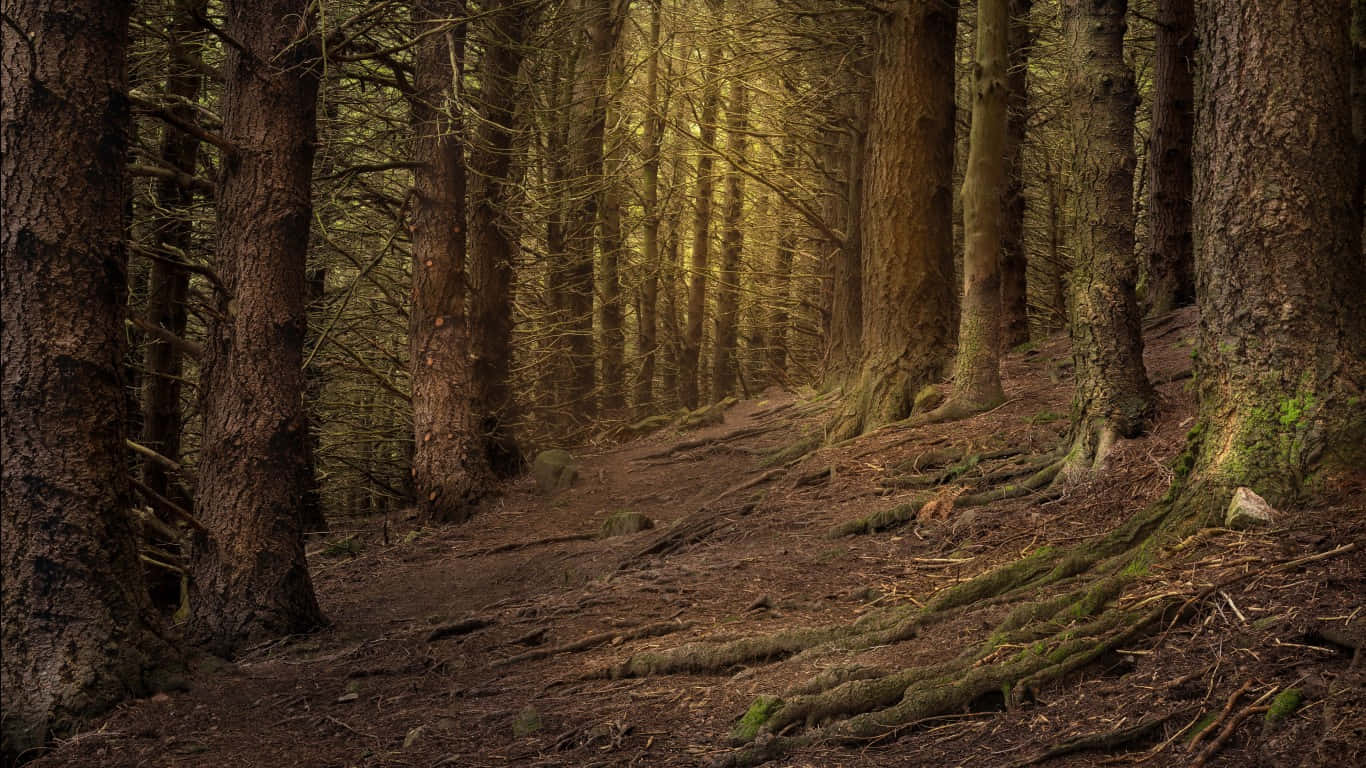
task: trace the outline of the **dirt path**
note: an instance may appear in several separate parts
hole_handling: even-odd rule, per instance
[[[1096,536],[1164,491],[1193,410],[1185,387],[1191,317],[1189,311],[1149,331],[1148,364],[1162,394],[1160,421],[1151,436],[1119,446],[1106,473],[1056,496],[1028,497],[868,536],[829,539],[832,525],[893,505],[913,492],[887,486],[899,463],[952,447],[1052,446],[1065,428],[1070,387],[1063,339],[1008,358],[1003,372],[1010,401],[990,414],[914,432],[895,429],[814,455],[776,473],[761,458],[820,432],[824,407],[781,391],[731,408],[722,424],[680,434],[669,431],[581,458],[581,482],[553,499],[537,493],[530,479],[517,482],[467,526],[419,530],[400,520],[386,546],[370,524],[359,556],[314,556],[314,581],[333,628],[254,649],[234,664],[200,663],[186,691],[130,702],[38,763],[44,766],[667,766],[702,765],[726,749],[724,735],[757,694],[775,692],[845,658],[821,656],[708,674],[612,681],[595,675],[630,654],[694,640],[754,636],[779,629],[848,623],[872,607],[919,600],[1035,546]],[[920,727],[887,744],[807,750],[784,765],[1012,765],[1054,742],[1133,724],[1157,710],[1184,713],[1132,749],[1136,760],[1247,681],[1300,686],[1314,702],[1277,730],[1231,740],[1209,765],[1359,765],[1366,741],[1366,699],[1351,654],[1311,633],[1328,619],[1358,633],[1366,564],[1353,556],[1312,571],[1259,580],[1173,632],[1161,648],[1138,647],[1086,675],[1047,687],[1034,704],[1006,713],[994,701]],[[1327,509],[1300,511],[1295,523],[1261,534],[1241,534],[1229,545],[1251,557],[1311,552],[1365,538],[1361,488]],[[978,626],[950,625],[937,634],[860,655],[859,663],[903,665],[951,655]],[[637,511],[656,521],[653,529],[616,538],[543,541],[595,533],[609,513]],[[1191,758],[1180,743],[1156,753],[1151,765],[1186,765]],[[649,459],[679,441],[699,442],[741,432],[743,436]],[[1096,765],[1102,757],[1093,752],[1055,758],[1048,765]]]

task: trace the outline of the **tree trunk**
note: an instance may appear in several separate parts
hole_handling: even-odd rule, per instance
[[[602,353],[602,405],[605,411],[619,413],[625,406],[625,340],[621,276],[622,264],[628,264],[622,226],[623,191],[626,184],[626,136],[618,129],[610,134],[604,131],[605,140],[603,177],[600,190],[600,242],[601,272],[600,276],[601,298],[599,304]],[[622,96],[625,73],[621,54],[615,45],[610,57],[610,72],[606,82],[607,92],[604,98],[604,124],[615,128],[625,107]]]
[[[1200,315],[1197,381],[1201,385],[1195,484],[1215,512],[1221,512],[1230,488],[1244,484],[1276,504],[1315,490],[1336,471],[1359,472],[1366,455],[1366,413],[1359,404],[1366,373],[1366,318],[1358,306],[1366,290],[1366,269],[1351,207],[1356,171],[1344,159],[1352,154],[1351,108],[1348,102],[1351,58],[1347,2],[1314,0],[1291,4],[1254,0],[1210,0],[1200,5],[1197,25],[1203,49],[1195,141],[1196,262]]]
[[[1127,0],[1066,0],[1063,6],[1064,35],[1069,49],[1068,87],[1070,128],[1074,147],[1072,180],[1075,221],[1070,240],[1072,254],[1070,322],[1075,374],[1075,389],[1072,420],[1073,446],[1068,472],[1099,466],[1116,438],[1137,436],[1144,428],[1152,412],[1155,397],[1144,368],[1140,318],[1134,291],[1136,276],[1133,225],[1133,120],[1137,99],[1133,75],[1123,57]]]
[[[845,407],[828,431],[830,440],[840,440],[907,416],[918,388],[942,377],[949,361],[955,305],[951,222],[954,137],[954,69],[944,63],[953,61],[957,4],[934,0],[921,3],[899,3],[880,21],[875,37],[874,89],[868,135],[869,149],[862,213],[864,255],[862,289],[863,352],[857,380],[848,392]]]
[[[1194,0],[1158,0],[1157,12],[1152,131],[1147,160],[1150,177],[1148,207],[1150,221],[1145,301],[1149,314],[1161,314],[1194,301],[1192,214],[1191,138],[1193,129],[1193,69],[1197,44],[1193,28]]]
[[[637,417],[649,416],[653,409],[653,391],[658,343],[657,324],[657,308],[659,295],[660,257],[659,239],[661,215],[659,207],[659,173],[664,123],[662,110],[666,107],[659,101],[659,70],[662,2],[653,2],[650,11],[649,57],[647,61],[645,93],[646,114],[644,122],[644,155],[642,163],[643,252],[644,272],[640,296],[639,325],[639,350],[641,368],[634,395],[634,407]]]
[[[1029,55],[1035,41],[1030,18],[1032,0],[1009,0],[1009,47],[1008,98],[1009,115],[1006,131],[1006,179],[1003,203],[1002,242],[1000,257],[1002,323],[1002,346],[1005,351],[1030,341],[1027,281],[1028,263],[1024,229],[1026,204],[1023,153],[1029,119],[1028,74]]]
[[[1353,0],[1352,37],[1353,45],[1352,100],[1353,123],[1357,154],[1357,178],[1352,209],[1357,213],[1357,229],[1363,249],[1366,249],[1366,0]]]
[[[848,77],[849,96],[842,102],[848,110],[847,123],[840,131],[830,131],[829,139],[833,152],[830,171],[838,167],[843,173],[834,176],[836,182],[827,206],[827,219],[838,224],[844,235],[843,240],[836,244],[832,255],[830,321],[824,376],[828,387],[844,386],[847,378],[857,373],[862,350],[862,296],[863,262],[861,225],[867,145],[866,125],[868,117],[870,94],[867,87],[869,59],[863,56]],[[795,166],[795,155],[787,167]]]
[[[714,157],[708,149],[700,149],[696,163],[696,192],[694,200],[693,237],[689,269],[687,324],[682,344],[679,377],[679,399],[684,407],[697,408],[701,402],[699,361],[700,363],[706,298],[706,285],[709,266],[710,230],[713,202],[713,180]],[[699,125],[700,143],[704,148],[715,144],[720,97],[719,69],[724,46],[723,40],[718,35],[709,44],[702,74],[702,101]],[[706,0],[713,19],[719,19],[723,9],[723,0]]]
[[[1003,243],[1003,207],[1006,178],[1008,87],[1007,76],[1009,49],[1008,40],[1009,11],[1008,0],[979,0],[969,153],[962,192],[964,232],[964,287],[953,392],[942,410],[948,415],[959,415],[988,409],[1005,400],[1000,380],[1001,310],[1000,256]]]
[[[411,381],[415,451],[412,473],[420,514],[428,522],[458,522],[466,520],[493,483],[484,449],[466,306],[465,231],[466,180],[459,109],[465,30],[462,25],[443,34],[426,34],[415,51],[414,92],[411,103],[414,137],[414,209],[412,239]],[[413,9],[418,33],[430,33],[433,26],[464,12],[459,1],[430,0]]]
[[[517,417],[517,405],[511,384],[513,316],[512,306],[517,246],[515,218],[507,214],[515,188],[512,176],[513,139],[520,126],[521,115],[516,108],[519,69],[525,54],[523,45],[534,19],[513,0],[499,0],[495,14],[481,22],[479,29],[487,29],[480,69],[480,90],[476,103],[481,115],[480,125],[470,150],[469,262],[471,281],[471,337],[476,356],[473,376],[486,454],[491,470],[499,477],[511,477],[526,465],[512,429]]]
[[[744,203],[744,177],[733,163],[726,174],[726,200],[724,212],[720,270],[718,274],[717,301],[712,368],[712,399],[719,400],[731,394],[735,387],[738,369],[737,356],[740,269],[743,250],[742,222]],[[748,113],[748,89],[741,79],[732,79],[727,109],[728,152],[733,159],[744,162],[747,151]]]
[[[0,176],[3,180],[0,286],[0,344],[4,362],[0,388],[4,417],[0,431],[3,495],[0,535],[4,579],[0,692],[4,707],[0,730],[0,759],[8,762],[127,697],[147,693],[149,672],[172,650],[160,638],[148,597],[128,516],[131,500],[125,472],[123,378],[126,250],[123,220],[129,192],[124,171],[129,129],[126,70],[129,4],[109,0],[7,1],[2,50],[5,72],[0,96]]]
[[[299,42],[300,22],[307,17],[305,1],[234,0],[226,4],[226,32],[247,50],[226,46],[224,71],[228,78],[222,100],[223,136],[236,150],[223,159],[217,199],[217,269],[229,295],[208,330],[200,381],[204,424],[195,513],[210,533],[195,535],[191,588],[192,632],[222,655],[263,637],[310,631],[323,623],[304,556],[299,511],[306,480],[307,421],[303,407],[302,345],[306,330],[305,269],[311,211],[310,180],[314,151],[318,79],[312,47]]]
[[[796,226],[786,206],[780,203],[779,212],[777,219],[779,228],[775,249],[775,261],[772,285],[773,293],[769,323],[769,338],[766,357],[769,376],[774,381],[783,382],[787,381],[788,353],[788,333],[790,322],[789,310],[791,290],[791,282],[797,239]],[[796,168],[796,149],[792,138],[784,137],[780,155],[780,162],[786,176]]]

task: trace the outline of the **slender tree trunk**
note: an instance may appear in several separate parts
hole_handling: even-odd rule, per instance
[[[679,399],[686,408],[697,408],[701,401],[699,362],[700,364],[711,236],[710,229],[713,203],[713,178],[714,158],[710,151],[704,149],[699,151],[696,163],[696,192],[694,200],[693,239],[690,259],[686,331],[682,343],[679,377],[680,388]],[[720,98],[719,68],[723,51],[723,42],[719,37],[709,42],[702,74],[702,100],[699,129],[700,141],[703,146],[713,146],[715,142]],[[719,19],[723,9],[723,0],[706,0],[712,16]]]
[[[917,389],[943,376],[950,360],[955,304],[951,222],[954,138],[954,69],[944,64],[953,61],[957,4],[932,0],[917,3],[899,3],[880,21],[875,37],[874,91],[869,124],[869,154],[862,216],[863,238],[863,352],[857,381],[848,391],[845,407],[828,431],[830,440],[840,440],[907,416]]]
[[[1198,31],[1203,49],[1195,141],[1195,238],[1200,320],[1197,380],[1201,387],[1194,489],[1204,495],[1212,514],[1221,513],[1231,487],[1246,485],[1276,504],[1316,490],[1337,471],[1359,472],[1366,455],[1366,417],[1359,400],[1366,381],[1366,318],[1358,305],[1366,290],[1366,267],[1351,205],[1356,178],[1350,162],[1353,141],[1348,96],[1351,58],[1347,3],[1336,0],[1308,0],[1293,4],[1254,0],[1209,0],[1198,7]]]
[[[788,355],[788,334],[790,323],[790,305],[792,274],[797,240],[796,225],[785,205],[780,204],[777,220],[779,228],[775,249],[775,260],[772,284],[773,295],[769,323],[769,342],[767,350],[767,368],[771,379],[778,382],[787,381]],[[791,137],[785,136],[780,152],[780,164],[785,174],[791,174],[796,168],[796,148]]]
[[[1048,235],[1048,266],[1047,303],[1049,311],[1046,324],[1050,333],[1066,329],[1068,316],[1067,283],[1070,268],[1070,256],[1063,247],[1063,214],[1065,189],[1059,178],[1059,173],[1048,163],[1045,170],[1048,205],[1047,229]]]
[[[1150,222],[1145,303],[1150,314],[1161,314],[1194,301],[1194,276],[1193,272],[1191,142],[1193,127],[1193,69],[1195,65],[1194,0],[1158,0],[1157,12],[1152,131],[1147,160],[1150,177],[1148,207]]]
[[[649,56],[646,69],[645,101],[647,113],[644,122],[644,155],[642,163],[643,251],[644,272],[641,289],[639,319],[639,349],[641,368],[634,395],[634,407],[638,417],[643,417],[652,412],[658,338],[657,329],[657,310],[659,294],[660,262],[659,238],[661,215],[659,203],[659,173],[663,134],[663,106],[659,99],[659,52],[661,33],[662,1],[651,2],[650,19]]]
[[[602,406],[606,411],[619,412],[626,406],[625,375],[625,339],[621,273],[623,264],[628,264],[622,225],[623,190],[626,184],[626,137],[616,127],[625,106],[621,99],[625,77],[624,64],[621,53],[614,45],[606,87],[608,91],[604,99],[605,125],[612,129],[604,131],[605,148],[603,178],[600,191],[600,237],[599,246],[601,261],[601,300],[599,304],[602,346]]]
[[[175,461],[180,458],[182,351],[174,345],[151,337],[145,346],[142,397],[143,422],[140,443]],[[171,69],[166,78],[166,94],[174,99],[168,109],[174,117],[191,124],[198,122],[193,105],[198,100],[203,76],[185,63],[187,56],[196,56],[205,36],[193,17],[204,12],[207,0],[178,0],[173,8],[167,43]],[[148,286],[146,320],[178,337],[184,335],[187,315],[185,305],[190,273],[160,260],[151,264]],[[171,258],[185,258],[191,250],[193,229],[189,211],[194,201],[194,190],[171,179],[160,180],[155,189],[157,208],[164,213],[157,226],[157,248]],[[159,155],[165,165],[191,177],[196,171],[200,139],[167,124],[164,128]],[[141,467],[143,482],[153,490],[184,505],[191,503],[173,490],[164,464],[147,458]]]
[[[491,470],[501,478],[517,474],[525,463],[512,429],[517,417],[517,405],[511,384],[513,316],[512,306],[517,246],[515,217],[507,215],[515,189],[512,177],[513,138],[521,127],[521,114],[516,108],[519,69],[525,54],[523,45],[534,20],[515,0],[499,0],[495,14],[480,23],[485,35],[478,102],[481,122],[470,150],[469,241],[471,337],[475,352],[474,377],[486,453]]]
[[[1074,149],[1072,192],[1076,215],[1070,239],[1073,263],[1071,274],[1071,330],[1075,375],[1073,415],[1073,451],[1069,459],[1069,472],[1099,466],[1116,438],[1137,436],[1144,428],[1152,412],[1155,397],[1144,368],[1140,318],[1134,291],[1137,272],[1134,255],[1133,212],[1133,120],[1137,99],[1133,75],[1122,56],[1127,0],[1066,0],[1063,7],[1064,31],[1070,57],[1068,73],[1069,117]]]
[[[463,67],[465,29],[462,25],[443,34],[427,34],[415,52],[415,90],[411,102],[414,136],[414,191],[411,342],[410,360],[415,449],[413,475],[419,510],[425,520],[443,522],[467,520],[479,499],[488,493],[493,481],[484,448],[466,304],[465,249],[466,179],[458,101]],[[418,34],[430,33],[432,26],[464,13],[460,1],[430,0],[413,9]]]
[[[3,554],[3,655],[0,659],[0,759],[8,762],[127,697],[145,694],[150,672],[170,655],[149,602],[128,512],[132,502],[125,474],[123,372],[126,250],[123,220],[129,192],[124,171],[129,126],[126,87],[129,3],[107,0],[7,1],[0,57],[6,67],[0,94],[0,167],[4,223],[0,235],[0,344],[4,363],[0,379],[0,458],[4,502],[0,517],[0,550]]]
[[[847,378],[857,373],[862,350],[862,301],[863,257],[861,216],[864,187],[864,171],[868,152],[866,131],[871,95],[868,88],[870,59],[866,56],[859,59],[846,81],[848,94],[842,101],[848,111],[848,123],[839,130],[830,132],[829,140],[837,155],[830,164],[832,168],[839,167],[844,173],[829,198],[826,214],[831,221],[837,221],[844,237],[832,254],[830,320],[825,369],[826,387],[844,386]],[[785,151],[796,149],[785,145]],[[795,156],[789,165],[795,165]]]
[[[1003,204],[1002,241],[1000,256],[1002,322],[1002,349],[1012,349],[1030,340],[1027,281],[1028,263],[1024,228],[1026,207],[1023,153],[1029,120],[1028,73],[1029,55],[1035,41],[1030,16],[1033,0],[1009,0],[1009,72],[1007,77],[1009,114],[1006,132],[1006,178]]]
[[[943,410],[948,415],[960,415],[990,408],[1005,400],[1000,380],[1001,308],[1000,255],[1003,251],[1003,206],[1006,181],[1007,120],[1009,87],[1007,79],[1009,0],[979,0],[969,153],[962,192],[964,218],[964,287],[953,392]]]
[[[1357,179],[1352,209],[1357,213],[1357,229],[1363,249],[1366,249],[1366,0],[1353,0],[1352,36],[1353,46],[1352,101],[1353,123],[1357,154]]]
[[[712,368],[712,399],[719,400],[731,394],[735,387],[738,372],[737,353],[739,310],[739,287],[743,242],[742,222],[744,203],[744,175],[732,164],[726,174],[726,200],[724,212],[720,270],[718,274],[717,301]],[[748,113],[748,87],[738,78],[732,80],[727,107],[728,154],[743,163],[747,152]]]
[[[299,511],[306,481],[307,421],[303,407],[302,345],[306,330],[305,269],[311,211],[310,181],[316,132],[317,74],[312,46],[299,41],[301,20],[308,18],[306,1],[234,0],[226,4],[226,32],[247,48],[227,47],[224,71],[229,75],[223,97],[223,136],[236,150],[223,159],[218,188],[218,270],[229,295],[208,331],[201,375],[201,407],[204,423],[195,513],[210,533],[195,535],[190,601],[192,631],[215,651],[225,654],[259,638],[309,631],[323,623],[304,556]]]

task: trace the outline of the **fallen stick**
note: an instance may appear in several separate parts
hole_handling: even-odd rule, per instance
[[[622,642],[642,638],[660,636],[693,627],[693,622],[678,622],[671,620],[644,625],[625,632],[611,631],[597,634],[569,643],[548,648],[538,648],[492,662],[489,667],[496,668],[526,661],[535,660],[563,653],[586,650],[615,641],[620,637]]]
[[[595,539],[595,534],[587,533],[576,533],[551,536],[529,541],[513,542],[459,554],[460,557],[478,557],[539,546],[561,543]]]
[[[485,617],[469,617],[464,619],[438,626],[431,630],[427,636],[426,641],[431,642],[448,637],[467,634],[491,625],[494,621]]]

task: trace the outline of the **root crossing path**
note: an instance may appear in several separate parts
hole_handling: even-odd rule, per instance
[[[1102,763],[1323,766],[1366,764],[1366,664],[1361,661],[1366,564],[1361,492],[1261,531],[1190,530],[1173,539],[1148,538],[1152,530],[1177,527],[1161,505],[1194,408],[1185,386],[1192,318],[1188,311],[1148,338],[1147,367],[1159,384],[1160,412],[1149,435],[1115,445],[1102,470],[1065,482],[1033,482],[1065,436],[1070,394],[1065,340],[1057,339],[1004,360],[1005,406],[955,422],[891,428],[830,446],[821,431],[838,399],[773,390],[729,408],[722,423],[685,431],[666,429],[619,446],[578,450],[579,482],[555,497],[540,494],[530,479],[517,481],[463,526],[424,529],[405,518],[338,520],[327,538],[309,542],[312,569],[331,628],[262,645],[229,662],[200,658],[185,680],[185,690],[127,703],[36,762],[42,766],[705,766],[1096,765]],[[654,527],[616,536],[602,535],[607,519],[624,511],[646,516]]]

